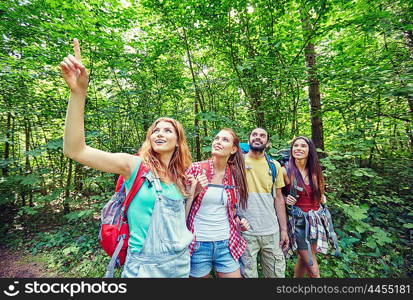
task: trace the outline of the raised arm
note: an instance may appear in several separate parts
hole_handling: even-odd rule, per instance
[[[124,153],[111,153],[103,151],[87,146],[85,142],[84,123],[84,108],[88,85],[88,75],[86,69],[82,63],[79,43],[77,39],[73,40],[75,56],[69,55],[61,62],[60,66],[63,77],[71,92],[66,115],[64,134],[64,143],[63,147],[64,155],[80,163],[99,170],[112,173],[121,174],[125,179],[129,178],[137,162],[138,158],[132,155]]]

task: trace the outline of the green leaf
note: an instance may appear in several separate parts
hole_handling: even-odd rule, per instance
[[[33,174],[28,174],[30,175],[24,176],[24,178],[19,182],[23,185],[30,186],[34,186],[38,185],[41,181],[41,180],[38,176]]]
[[[366,231],[366,228],[361,225],[356,225],[355,229],[356,229],[357,232],[362,233]]]
[[[361,170],[356,170],[356,172],[355,170],[353,174],[358,177],[360,177],[364,175],[363,172],[359,171]]]
[[[377,245],[375,241],[374,240],[374,239],[369,238],[366,243],[365,245],[368,247],[373,249],[377,247]]]
[[[377,243],[382,246],[387,243],[392,243],[393,241],[389,236],[388,238],[388,233],[384,231],[380,228],[378,227],[374,227],[374,232],[375,232],[371,238],[375,238]]]
[[[70,247],[63,249],[62,252],[64,255],[75,254],[77,254],[79,250],[79,248],[75,246],[70,246]]]

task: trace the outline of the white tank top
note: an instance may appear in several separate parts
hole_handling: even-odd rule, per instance
[[[194,224],[194,231],[197,241],[219,241],[229,239],[230,235],[230,227],[227,212],[227,194],[222,185],[209,184],[206,192],[202,200],[201,205],[195,217]]]

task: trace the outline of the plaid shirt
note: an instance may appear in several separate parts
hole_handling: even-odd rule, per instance
[[[337,236],[334,230],[330,213],[325,205],[316,210],[309,210],[308,212],[304,212],[296,206],[293,207],[288,225],[288,230],[290,241],[289,250],[288,248],[287,258],[291,257],[293,251],[297,249],[297,245],[295,233],[295,228],[298,218],[305,218],[305,222],[308,222],[308,232],[305,232],[305,237],[309,240],[316,240],[317,246],[316,251],[320,253],[327,254],[329,241],[334,251],[336,256],[340,256],[340,250],[338,244]],[[310,254],[310,266],[312,260]],[[310,253],[311,248],[307,249]]]
[[[230,228],[229,249],[234,260],[238,260],[246,249],[246,242],[239,232],[239,227],[235,219],[235,209],[238,201],[237,194],[234,189],[229,189],[225,188],[228,200],[227,203],[227,212]],[[214,173],[212,158],[207,161],[199,162],[194,162],[186,172],[187,175],[192,175],[195,177],[203,173],[203,170],[207,171],[206,176],[211,183]],[[187,220],[187,228],[194,234],[194,221],[197,213],[201,206],[202,200],[208,188],[207,186],[201,190],[199,195],[193,201]],[[233,178],[230,169],[227,165],[222,183],[225,186],[231,186],[233,182]],[[196,242],[196,236],[189,247],[190,254],[192,255]]]
[[[317,240],[317,252],[321,253],[326,254],[328,249],[328,235],[327,231],[329,227],[329,221],[324,214],[319,214],[317,211],[311,210],[308,213],[308,219],[310,230],[309,236],[310,240]]]

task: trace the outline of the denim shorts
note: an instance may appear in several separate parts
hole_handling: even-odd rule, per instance
[[[240,268],[239,262],[234,260],[230,252],[227,239],[222,241],[206,242],[201,241],[197,241],[194,248],[194,251],[191,257],[190,277],[202,277],[208,275],[213,267],[216,272],[223,273],[230,273],[235,271]]]

